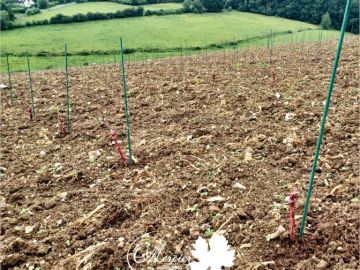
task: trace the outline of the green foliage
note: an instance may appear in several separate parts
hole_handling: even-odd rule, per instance
[[[50,8],[60,4],[60,2],[56,1],[50,1],[48,7]]]
[[[86,14],[76,14],[72,16],[67,16],[60,14],[58,14],[51,18],[49,22],[51,24],[63,24],[77,22],[104,20],[117,18],[136,17],[143,16],[144,12],[144,11],[143,7],[137,7],[139,8],[134,8],[121,10],[117,11],[114,13],[101,13],[97,12],[95,13],[89,12]]]
[[[49,1],[47,0],[37,0],[37,7],[40,9],[47,9],[49,6]]]
[[[16,4],[13,4],[11,8],[11,9],[14,14],[25,13],[27,9],[26,7]]]
[[[34,7],[32,8],[28,8],[25,13],[27,16],[30,16],[40,13],[40,9]]]
[[[150,16],[155,15],[159,16],[166,15],[174,15],[184,13],[184,11],[183,9],[171,10],[167,10],[162,9],[158,10],[146,10],[144,14],[144,16]]]
[[[0,1],[0,9],[1,11],[5,11],[7,12],[7,16],[6,14],[8,20],[13,21],[15,18],[14,14],[10,5],[11,4],[9,4],[4,1]]]
[[[296,20],[305,21],[314,24],[320,24],[322,19],[322,15],[328,12],[331,19],[331,24],[333,28],[340,29],[346,4],[346,0],[304,0],[300,1],[290,0],[266,0],[268,1],[260,0],[227,0],[227,6],[231,6],[241,11],[257,13],[273,16],[277,16]],[[357,34],[359,30],[359,1],[352,1],[349,17],[349,21],[346,30]]]
[[[224,1],[222,0],[201,0],[202,3],[207,12],[221,12],[224,7]]]
[[[42,12],[31,17],[22,16],[16,19],[15,24],[16,26],[25,25],[25,23],[29,21],[28,25],[32,25],[34,21],[42,21],[46,19],[49,20],[59,14],[67,16],[74,16],[83,18],[83,16],[77,16],[80,14],[86,15],[90,12],[93,13],[97,13],[110,14],[104,18],[116,18],[116,16],[113,16],[109,13],[114,13],[118,10],[130,9],[134,7],[132,6],[117,3],[107,2],[93,2],[91,3],[85,3],[62,6],[57,8],[53,10],[46,10],[46,12]],[[146,10],[150,10],[147,15],[160,15],[175,14],[184,13],[179,11],[181,8],[181,4],[173,3],[165,3],[163,4],[156,4],[141,6]],[[163,8],[163,11],[158,11]],[[75,17],[75,21],[78,21]]]
[[[201,1],[199,0],[185,0],[183,4],[183,6],[184,12],[189,13],[203,13],[205,9]]]
[[[230,10],[234,9],[238,9],[239,7],[239,0],[226,0],[224,6],[226,9]]]
[[[347,31],[351,31],[352,33],[359,34],[359,1],[353,1],[351,7],[350,6],[349,20],[347,26]]]
[[[215,231],[211,228],[207,228],[205,232],[205,236],[211,238]]]
[[[322,17],[321,22],[320,24],[323,29],[329,29],[331,26],[331,20],[330,16],[328,12],[326,12]]]
[[[1,17],[0,25],[1,30],[10,29],[13,27],[13,21],[15,17],[13,13],[9,4],[7,4],[3,1],[1,1],[0,4],[0,19]]]

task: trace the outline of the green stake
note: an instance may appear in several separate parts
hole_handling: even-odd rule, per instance
[[[28,69],[29,83],[31,99],[32,115],[33,120],[35,120],[35,112],[34,97],[32,85],[31,71],[30,66],[29,56],[28,51],[26,51],[27,63]]]
[[[313,186],[314,178],[321,145],[324,132],[326,119],[331,99],[336,73],[337,68],[341,52],[345,31],[346,26],[348,18],[351,0],[347,0],[347,3],[342,24],[342,26],[338,45],[334,62],[331,76],[330,83],[327,94],[326,102],[324,108],[321,124],[319,135],[317,142],[313,163],[312,167],[306,199],[300,228],[299,237],[301,237],[304,235],[304,231],[309,204],[310,199]]]
[[[127,139],[129,155],[128,160],[128,164],[131,165],[132,165],[133,162],[132,157],[131,142],[130,125],[128,107],[128,102],[126,86],[125,69],[124,58],[124,54],[122,38],[120,38],[120,53],[121,57],[122,75],[123,86],[124,98],[125,109],[126,123]]]
[[[66,99],[67,117],[67,130],[69,135],[71,132],[70,114],[70,99],[69,95],[68,78],[68,61],[67,50],[67,46],[65,43],[65,70],[66,88]]]
[[[13,95],[12,90],[11,75],[9,60],[9,56],[10,55],[6,54],[7,63],[8,77],[9,89],[11,101],[11,104],[13,104]]]

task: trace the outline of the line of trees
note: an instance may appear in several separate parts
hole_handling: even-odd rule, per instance
[[[185,13],[185,10],[182,8],[175,10],[166,10],[162,9],[156,10],[147,10],[145,12],[143,7],[139,6],[132,8],[125,9],[110,13],[90,12],[86,14],[81,14],[79,13],[71,16],[67,16],[62,14],[58,14],[54,16],[49,19],[28,21],[25,25],[14,25],[13,20],[14,22],[15,17],[9,4],[5,4],[5,2],[1,1],[1,30],[4,30],[16,28],[20,28],[26,26],[44,25],[51,24],[62,24],[80,22],[100,20],[104,20],[122,18],[132,17],[149,16],[155,15],[159,16],[166,15],[172,15]],[[33,7],[26,10],[25,14],[31,16],[31,15],[39,13],[39,9],[34,7]],[[145,0],[148,1],[164,1],[162,0]],[[124,1],[122,0],[115,0],[118,1]]]
[[[325,29],[333,28],[336,29],[340,29],[346,4],[346,0],[185,0],[183,5],[186,12],[200,13],[205,12],[220,12],[224,9],[231,10],[233,9],[246,12],[257,13],[265,15],[282,17],[297,20],[308,22],[314,24],[319,24]],[[359,34],[359,1],[353,1],[350,10],[349,19],[346,30],[355,33]]]
[[[297,20],[308,22],[314,24],[319,24],[323,21],[328,28],[340,29],[346,4],[346,0],[225,0],[224,8],[235,9],[241,11],[250,12],[273,16],[277,16]],[[350,31],[354,33],[359,33],[359,1],[352,1],[347,28],[347,31]]]
[[[28,22],[24,25],[7,25],[5,29],[20,28],[26,26],[44,25],[51,24],[63,24],[80,22],[100,20],[104,20],[120,18],[136,17],[145,16],[150,16],[155,15],[159,16],[163,15],[180,14],[186,12],[182,9],[174,10],[162,10],[164,9],[156,10],[146,10],[145,12],[143,7],[138,7],[134,8],[131,8],[117,11],[112,13],[108,13],[90,12],[86,14],[76,14],[71,16],[67,16],[62,14],[58,14],[54,16],[49,19],[39,20]],[[2,27],[6,25],[1,25]]]

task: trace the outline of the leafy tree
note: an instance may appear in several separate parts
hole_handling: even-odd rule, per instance
[[[13,26],[13,22],[12,22],[15,18],[15,17],[9,5],[2,1],[1,0],[0,13],[0,28],[3,29],[11,29]]]
[[[322,15],[320,24],[323,29],[329,29],[331,25],[331,20],[329,12],[327,12],[323,15]]]
[[[224,1],[222,0],[201,0],[202,3],[205,9],[209,12],[221,12],[221,11],[224,7]]]
[[[191,8],[192,0],[185,0],[183,3],[183,5],[184,11],[188,13],[191,12]]]
[[[14,13],[12,11],[10,4],[3,2],[5,1],[0,1],[0,10],[2,11],[6,11],[7,13],[8,18],[7,19],[11,21],[13,21],[15,18]]]
[[[204,7],[201,1],[199,0],[195,0],[193,1],[193,5],[192,7],[194,12],[197,13],[203,13],[204,11]]]
[[[40,9],[44,9],[48,8],[49,4],[49,1],[47,0],[37,0],[37,7]]]
[[[225,8],[229,10],[234,9],[238,9],[239,7],[239,1],[237,0],[226,0],[224,6]]]
[[[183,7],[185,12],[190,13],[188,12],[196,13],[200,13],[204,12],[204,7],[201,1],[199,0],[185,0],[183,3]]]

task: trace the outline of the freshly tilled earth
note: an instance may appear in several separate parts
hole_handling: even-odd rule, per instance
[[[66,97],[64,71],[37,72],[32,74],[36,113],[35,120],[31,121],[29,110],[31,106],[27,74],[12,74],[14,102],[11,107],[8,91],[2,89],[0,195],[1,212],[0,259],[3,269],[130,269],[129,263],[135,269],[161,266],[169,270],[169,263],[135,264],[131,244],[143,234],[150,251],[159,240],[166,244],[161,256],[190,256],[197,237],[209,238],[215,231],[222,231],[236,255],[234,269],[358,269],[359,192],[358,179],[359,108],[358,39],[345,41],[335,84],[318,165],[304,237],[291,242],[289,238],[289,210],[285,198],[293,191],[300,192],[296,204],[296,229],[298,233],[317,138],[336,45],[333,41],[323,44],[320,52],[317,44],[275,47],[270,60],[267,49],[242,50],[133,63],[129,63],[126,67],[133,153],[136,164],[126,167],[119,158],[110,133],[110,129],[116,129],[122,150],[127,154],[127,146],[120,66],[96,66],[69,70],[69,90],[71,101],[71,133],[66,135]],[[268,236],[278,230],[281,225],[286,230],[270,241]],[[187,269],[187,264],[178,262],[177,269]]]

